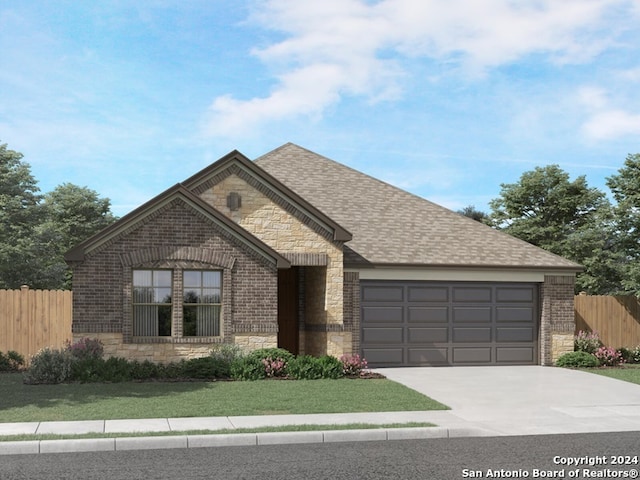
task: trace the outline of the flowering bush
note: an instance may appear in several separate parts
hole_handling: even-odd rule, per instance
[[[363,358],[362,358],[357,354],[353,355],[343,355],[339,358],[342,363],[344,375],[349,376],[360,376],[367,367],[367,361]]]
[[[640,345],[637,346],[631,350],[631,358],[630,362],[633,363],[640,364]]]
[[[282,377],[286,375],[286,370],[287,364],[285,360],[281,358],[274,358],[268,357],[261,360],[264,366],[265,370],[265,374],[267,378]]]
[[[603,343],[599,337],[599,334],[596,332],[589,332],[580,330],[574,338],[574,351],[581,351],[593,354],[600,348],[603,347]]]
[[[102,358],[104,351],[104,347],[102,343],[99,339],[93,339],[86,337],[72,343],[67,340],[65,350],[68,352],[75,358],[79,360],[98,358]]]
[[[5,355],[0,350],[0,372],[17,372],[23,369],[25,363],[24,358],[22,355],[14,351],[10,351]]]
[[[624,359],[619,351],[614,348],[610,347],[606,347],[602,346],[594,354],[599,361],[601,366],[616,366],[622,363],[624,363]]]

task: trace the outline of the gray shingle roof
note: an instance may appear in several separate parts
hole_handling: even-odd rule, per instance
[[[339,163],[293,144],[288,143],[256,159],[259,166],[352,233],[354,238],[345,245],[346,264],[377,264],[449,266],[545,268],[579,270],[579,265],[461,215]]]

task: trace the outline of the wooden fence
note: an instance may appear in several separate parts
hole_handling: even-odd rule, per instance
[[[72,292],[59,290],[50,291],[46,290],[32,290],[25,286],[20,290],[0,290],[0,351],[6,353],[11,350],[17,351],[27,359],[44,347],[63,348],[66,340],[71,340],[72,308]]]
[[[640,299],[634,296],[597,296],[577,295],[575,299],[575,309],[576,331],[585,330],[597,332],[606,346],[631,348],[640,345]]]

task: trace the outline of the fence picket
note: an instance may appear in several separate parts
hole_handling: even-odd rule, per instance
[[[72,291],[31,290],[27,287],[23,287],[19,290],[0,290],[0,350],[4,353],[13,350],[21,354],[27,359],[44,347],[63,348],[66,340],[71,340],[72,310]]]
[[[633,348],[640,345],[640,299],[634,296],[597,296],[577,295],[575,299],[575,309],[576,331],[583,330],[598,332],[602,340],[607,346]]]

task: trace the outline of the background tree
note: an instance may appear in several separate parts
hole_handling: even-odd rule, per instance
[[[38,277],[33,280],[40,288],[52,289],[57,288],[71,288],[71,273],[63,258],[64,254],[74,246],[114,222],[115,218],[110,211],[110,200],[106,198],[100,198],[97,192],[86,187],[82,187],[69,183],[64,183],[45,195],[41,205],[43,221],[35,230],[35,246],[37,250],[35,256],[40,259],[40,268]]]
[[[610,227],[611,206],[602,192],[595,188],[588,187],[585,177],[581,175],[571,182],[568,174],[557,165],[548,165],[522,174],[518,183],[501,185],[501,196],[490,203],[492,210],[490,217],[493,226],[528,242],[581,264],[586,268],[585,272],[577,277],[577,289],[593,293],[611,293],[620,289],[620,274],[618,249],[614,241],[614,233]]]
[[[41,212],[39,208],[40,197],[37,182],[31,173],[30,166],[22,161],[23,155],[7,148],[7,144],[0,144],[0,288],[15,288],[26,282],[37,268],[35,259],[31,257],[33,238],[33,229],[41,219]]]
[[[487,213],[482,211],[475,208],[475,205],[469,205],[460,210],[456,212],[460,214],[482,223],[489,221],[489,217]]]
[[[623,256],[620,261],[624,272],[623,286],[626,291],[640,296],[640,154],[627,155],[623,168],[619,169],[618,174],[607,178],[607,185],[610,189],[616,202],[613,212],[613,219],[615,230]]]
[[[14,289],[26,284],[33,288],[55,289],[70,288],[70,272],[62,257],[69,249],[116,220],[110,211],[110,200],[99,196],[95,191],[68,183],[64,183],[45,195],[40,195],[36,180],[31,173],[30,166],[22,161],[23,155],[10,149],[5,144],[0,146],[0,288]]]

